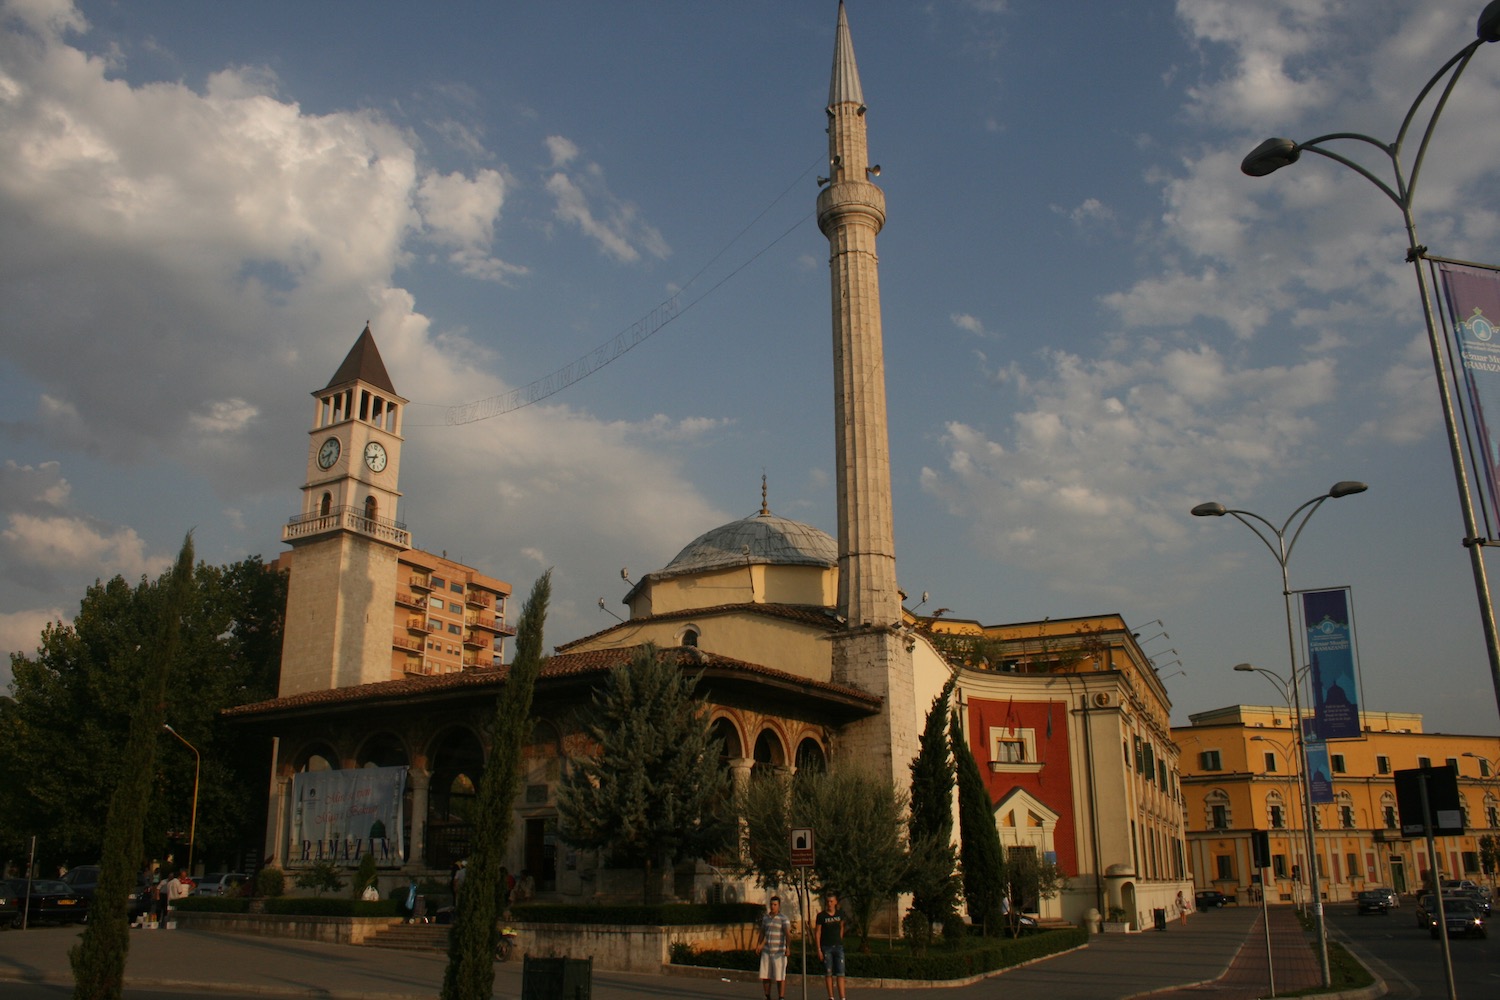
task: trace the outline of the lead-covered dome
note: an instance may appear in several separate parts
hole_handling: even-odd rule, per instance
[[[758,513],[705,532],[681,550],[656,576],[665,577],[749,564],[798,565],[832,568],[837,566],[837,545],[832,537],[813,526],[778,516],[763,509]]]

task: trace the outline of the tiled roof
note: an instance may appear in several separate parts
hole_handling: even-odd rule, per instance
[[[564,652],[623,627],[635,627],[646,623],[708,618],[735,613],[744,613],[794,622],[825,630],[832,631],[842,627],[832,609],[805,605],[748,602],[682,610],[630,619],[625,622],[611,625],[597,632],[557,646],[558,652]]]
[[[298,710],[340,707],[436,696],[463,691],[481,692],[501,686],[509,675],[509,666],[432,675],[410,675],[399,679],[335,689],[313,691],[229,708],[220,713],[226,718],[247,720]],[[764,682],[773,687],[794,688],[837,701],[859,710],[877,711],[882,703],[880,698],[848,686],[811,680],[794,674],[742,660],[709,654],[694,647],[672,647],[662,650],[683,668],[702,671],[706,676]],[[627,662],[638,647],[628,646],[555,655],[546,661],[539,677],[539,684],[602,675]]]

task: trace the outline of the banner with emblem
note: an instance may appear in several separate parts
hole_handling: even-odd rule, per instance
[[[1450,352],[1455,355],[1454,379],[1458,387],[1470,459],[1480,486],[1486,536],[1491,540],[1500,540],[1500,269],[1437,259],[1431,262],[1439,280],[1451,337]]]
[[[1316,734],[1320,740],[1355,739],[1362,737],[1359,713],[1359,691],[1353,627],[1352,606],[1349,589],[1345,588],[1299,592],[1306,660],[1310,667]]]
[[[403,801],[408,768],[397,766],[299,772],[292,777],[291,848],[288,859],[292,865],[326,861],[342,864],[358,864],[365,853],[373,853],[379,865],[401,865],[403,850]]]

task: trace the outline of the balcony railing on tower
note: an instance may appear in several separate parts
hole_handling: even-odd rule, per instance
[[[406,548],[410,547],[410,534],[403,523],[384,518],[367,516],[362,508],[347,506],[331,508],[327,513],[302,514],[291,518],[283,528],[283,541],[291,542],[335,530],[349,530]]]

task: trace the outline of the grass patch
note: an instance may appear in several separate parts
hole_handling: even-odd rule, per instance
[[[1340,944],[1330,940],[1328,944],[1328,955],[1331,986],[1326,990],[1320,986],[1300,991],[1280,994],[1287,997],[1313,996],[1359,989],[1369,986],[1374,982],[1374,977],[1359,961]],[[1316,944],[1310,946],[1315,950]]]

